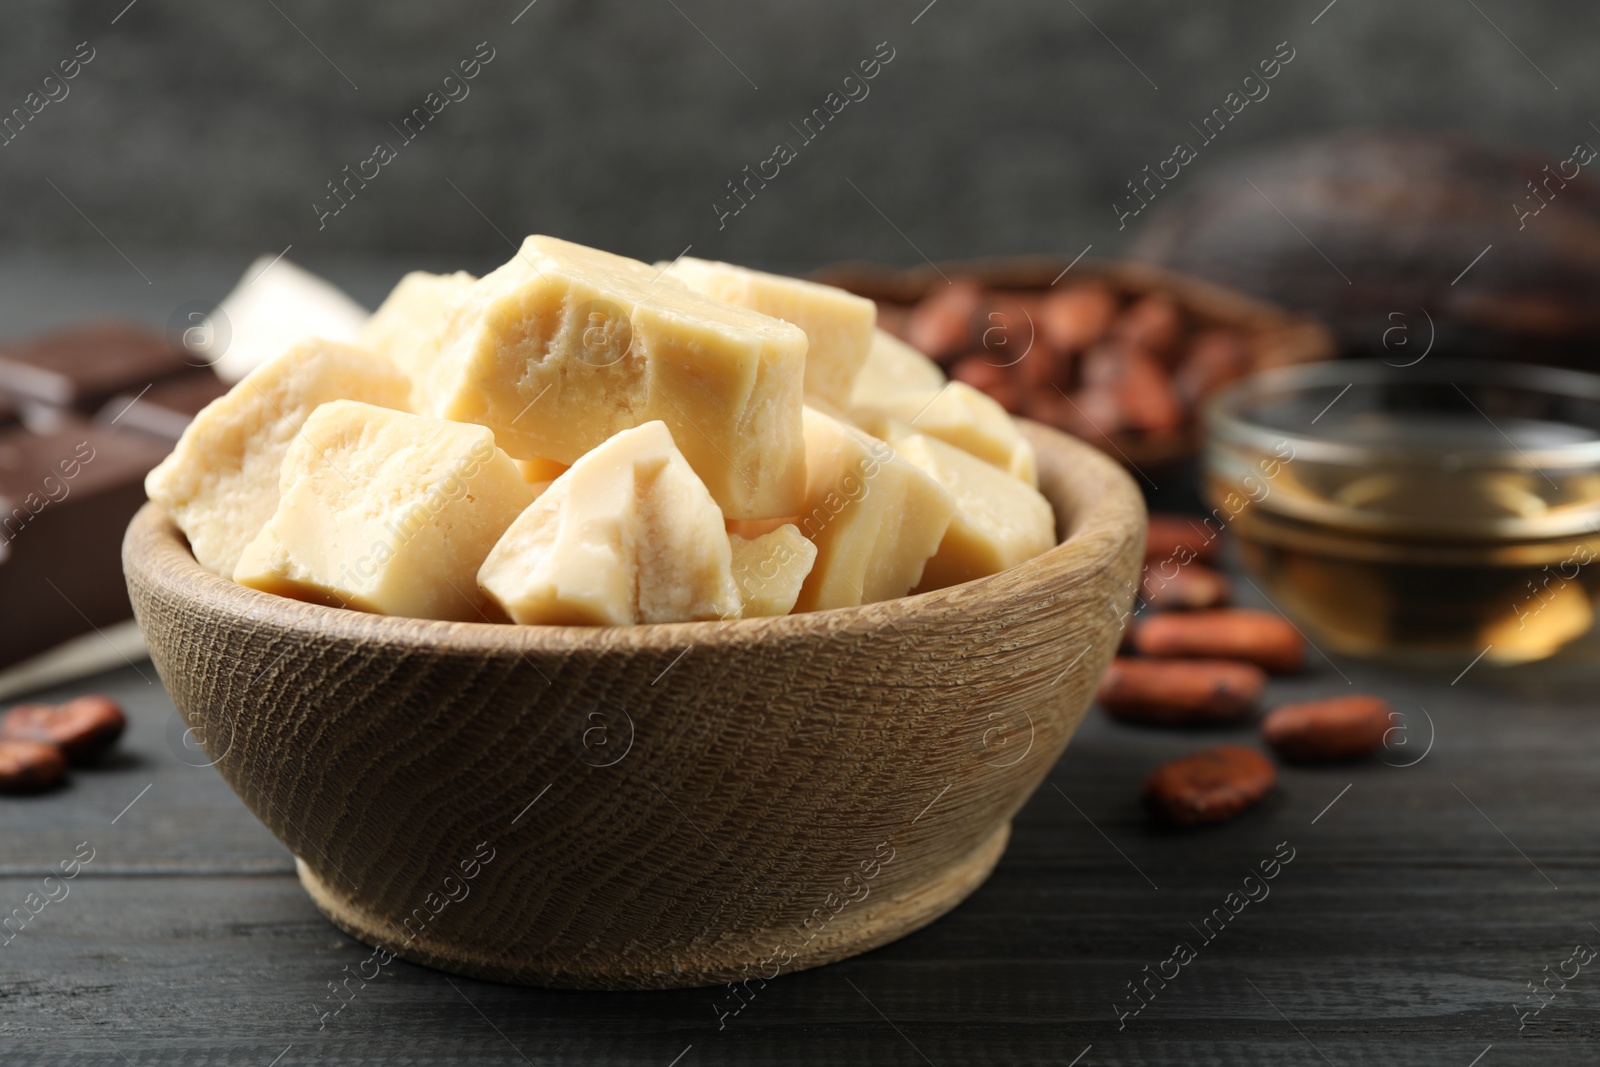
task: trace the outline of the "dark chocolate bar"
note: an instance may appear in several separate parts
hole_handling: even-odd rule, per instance
[[[0,344],[0,394],[6,394],[25,407],[37,405],[71,409],[90,416],[117,393],[136,393],[147,385],[195,367],[194,360],[155,329],[133,323],[105,321]]]
[[[124,393],[114,397],[101,408],[95,419],[96,423],[145,433],[172,443],[177,441],[194,417],[204,407],[227,392],[229,386],[208,370],[196,370],[156,382],[138,393]]]
[[[0,667],[21,660],[77,635],[132,617],[120,563],[120,542],[128,522],[144,501],[143,478],[171,446],[156,439],[65,415],[48,433],[37,433],[19,424],[0,430],[0,610],[8,620],[0,629]]]

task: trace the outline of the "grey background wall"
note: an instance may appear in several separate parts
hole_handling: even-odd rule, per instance
[[[111,272],[184,262],[191,253],[225,264],[293,244],[291,257],[311,265],[377,256],[480,269],[507,256],[506,238],[547,231],[645,258],[671,257],[692,243],[695,254],[800,268],[849,257],[900,263],[989,252],[1115,253],[1137,235],[1140,219],[1119,232],[1111,204],[1145,164],[1154,164],[1285,40],[1296,57],[1181,178],[1248,149],[1350,125],[1449,130],[1563,156],[1600,116],[1600,5],[1543,0],[1335,0],[1209,0],[1205,3],[1032,0],[813,0],[807,4],[716,0],[477,0],[446,4],[412,0],[231,0],[206,3],[175,0],[10,1],[0,35],[0,115],[17,106],[83,40],[95,50],[64,98],[49,104],[0,150],[0,235],[9,258],[77,256]],[[713,202],[800,124],[883,41],[895,58],[741,213],[720,224]],[[314,206],[381,141],[401,143],[393,127],[484,41],[495,58],[322,229]]]

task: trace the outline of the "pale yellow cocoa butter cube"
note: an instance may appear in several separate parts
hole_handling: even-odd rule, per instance
[[[793,610],[803,584],[816,559],[817,549],[792,522],[750,539],[734,534],[729,537],[732,553],[732,571],[743,605],[743,617],[749,618],[787,615]]]
[[[190,315],[181,339],[185,346],[223,380],[234,384],[305,337],[316,337],[356,345],[370,312],[329,282],[295,265],[281,253],[262,255],[249,266],[236,285],[209,316]]]
[[[924,592],[995,574],[1046,551],[1056,544],[1054,513],[1050,504],[1037,490],[964,451],[925,434],[911,433],[891,440],[897,456],[921,469],[952,494],[955,502],[955,514],[935,554],[928,561],[915,591]]]
[[[398,412],[354,401],[333,401],[315,409],[283,457],[278,508],[243,552],[232,577],[241,584],[297,599],[389,615],[461,621],[489,619],[475,575],[494,543],[532,500],[532,490],[486,428]]]
[[[383,358],[350,345],[314,338],[300,341],[256,369],[196,415],[171,454],[146,477],[146,492],[186,534],[197,562],[214,573],[231,577],[240,555],[278,507],[280,469],[285,455],[307,418],[320,404],[348,398],[399,410],[407,407],[411,383]]]
[[[640,262],[548,237],[528,237],[515,257],[453,298],[438,361],[418,382],[429,415],[488,426],[511,456],[570,464],[620,431],[658,420],[666,424],[679,449],[728,518],[746,518],[795,513],[804,492],[804,445],[800,417],[808,341],[800,327],[698,294]]]
[[[918,467],[896,456],[889,445],[809,407],[805,412],[807,500],[798,520],[799,530],[818,547],[817,557],[797,599],[796,610],[807,611],[859,605],[902,596],[919,583],[927,559],[935,553],[956,511],[952,495]]]
[[[715,299],[736,304],[799,326],[809,339],[805,371],[805,394],[818,397],[840,405],[848,403],[856,376],[868,358],[877,317],[876,303],[838,288],[719,262],[683,257],[666,266],[665,272],[696,291]]]
[[[414,411],[426,407],[420,385],[427,372],[437,361],[452,299],[469,287],[477,278],[465,271],[442,275],[417,271],[406,274],[367,322],[360,336],[359,345],[384,357],[413,380],[414,390],[411,402]]]
[[[1037,470],[1035,452],[1002,406],[987,395],[965,383],[952,381],[940,388],[888,393],[864,399],[850,410],[858,425],[876,437],[891,437],[890,420],[900,420],[916,430],[961,449],[1031,485],[1037,487]]]
[[[658,420],[622,431],[582,456],[510,525],[477,572],[479,585],[515,623],[563,625],[617,625],[738,618],[743,607],[732,574],[732,552],[721,511],[677,445],[666,424]]]
[[[869,407],[880,397],[895,393],[918,392],[930,394],[943,388],[947,380],[939,366],[917,349],[879,328],[874,332],[867,358],[854,382],[849,403],[853,407]]]

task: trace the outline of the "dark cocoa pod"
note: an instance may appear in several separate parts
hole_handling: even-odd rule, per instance
[[[1328,322],[1346,354],[1376,356],[1398,365],[1413,362],[1425,352],[1595,367],[1600,346],[1600,182],[1572,145],[1562,152],[1509,152],[1451,137],[1353,131],[1250,155],[1209,171],[1182,193],[1156,206],[1134,252],[1136,257],[1248,292]]]

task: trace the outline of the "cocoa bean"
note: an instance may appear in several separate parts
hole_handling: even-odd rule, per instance
[[[1001,404],[1009,413],[1018,414],[1024,409],[1023,393],[1014,379],[1011,368],[998,366],[984,354],[966,356],[953,366],[949,376],[954,380],[963,382],[983,392]]]
[[[1207,658],[1234,659],[1254,663],[1272,674],[1294,673],[1304,665],[1304,641],[1293,626],[1281,617],[1266,612],[1243,609],[1215,609],[1202,611],[1160,614],[1139,623],[1134,635],[1134,647],[1143,655],[1170,658]]]
[[[1118,299],[1104,283],[1096,280],[1050,293],[1041,303],[1038,310],[1040,332],[1046,344],[1057,353],[1068,355],[1085,350],[1097,343],[1106,335],[1118,311]]]
[[[1265,673],[1252,664],[1217,660],[1161,660],[1118,657],[1114,659],[1101,684],[1097,699],[1110,717],[1138,724],[1172,726],[1203,726],[1236,722],[1249,715],[1267,685]]]
[[[1157,570],[1145,569],[1141,584],[1141,596],[1145,603],[1155,608],[1177,610],[1191,610],[1220,607],[1230,599],[1230,588],[1227,578],[1221,573],[1200,563],[1193,562],[1177,567],[1171,575],[1164,572],[1173,569],[1170,562],[1165,560],[1157,565]]]
[[[1083,378],[1086,390],[1104,389],[1112,393],[1125,425],[1155,436],[1170,434],[1183,425],[1186,415],[1175,394],[1166,371],[1146,350],[1131,345],[1107,343],[1097,346],[1082,358]]]
[[[1137,348],[1147,351],[1164,363],[1169,363],[1176,358],[1185,330],[1184,315],[1176,300],[1166,292],[1153,292],[1136,301],[1118,316],[1111,328],[1111,336]]]
[[[37,741],[17,739],[0,739],[0,793],[30,793],[42,791],[58,783],[65,774],[67,766],[66,756],[56,746]]]
[[[1146,559],[1151,560],[1174,560],[1181,565],[1193,560],[1212,563],[1217,559],[1219,542],[1199,517],[1166,513],[1153,513],[1149,516],[1146,543]]]
[[[983,290],[974,281],[959,278],[949,284],[934,287],[911,311],[906,324],[906,338],[910,344],[936,360],[946,359],[972,347],[974,342],[972,327],[983,298]]]
[[[1392,709],[1386,701],[1371,695],[1352,695],[1322,700],[1285,705],[1274,710],[1262,722],[1262,732],[1269,746],[1284,759],[1299,762],[1316,762],[1353,759],[1369,755],[1382,747],[1387,731],[1393,726]]]
[[[1174,390],[1182,401],[1192,407],[1216,390],[1246,374],[1251,366],[1251,357],[1243,338],[1231,330],[1211,330],[1198,335],[1190,344],[1174,376]]]
[[[1221,821],[1234,817],[1265,797],[1276,782],[1277,772],[1271,761],[1254,749],[1238,745],[1225,745],[1195,753],[1160,766],[1146,778],[1141,796],[1148,810],[1159,819],[1177,826],[1190,826]]]
[[[0,738],[36,741],[58,746],[70,762],[79,764],[92,759],[113,745],[125,730],[126,718],[120,706],[109,698],[101,695],[87,695],[61,705],[29,704],[13,707],[0,718]]]

